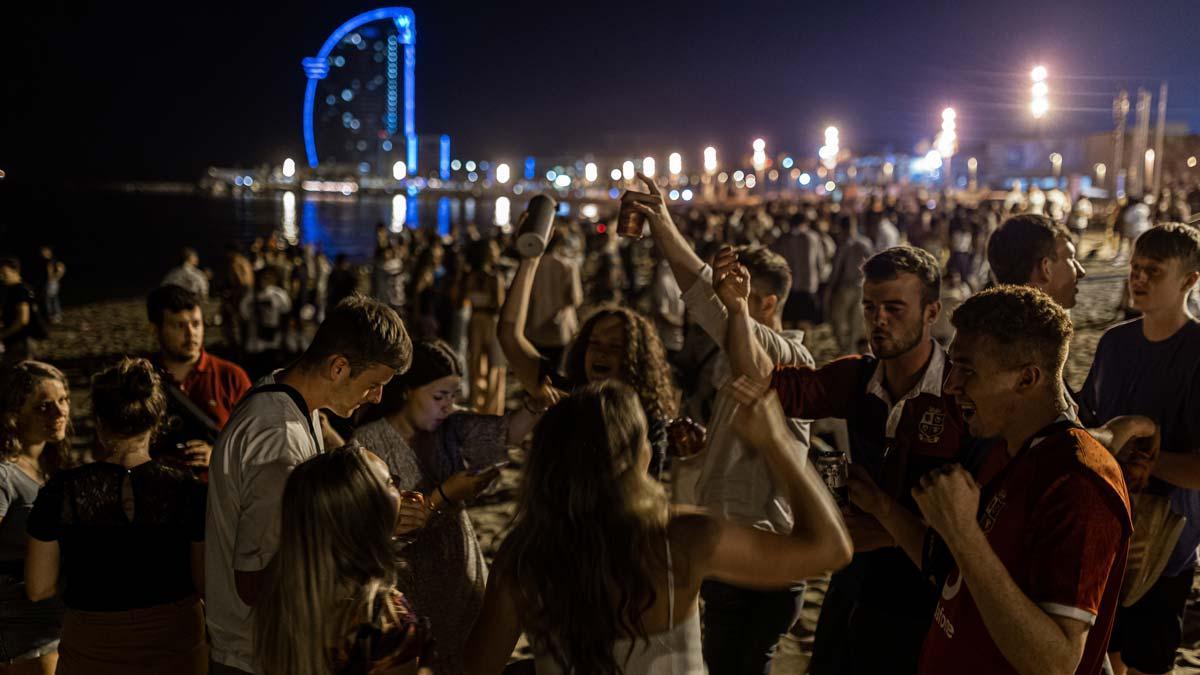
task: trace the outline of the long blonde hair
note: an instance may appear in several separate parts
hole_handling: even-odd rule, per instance
[[[355,623],[369,622],[378,595],[390,589],[395,581],[391,538],[396,516],[395,506],[369,465],[364,449],[350,445],[314,457],[297,466],[288,478],[282,500],[282,517],[279,549],[268,571],[266,587],[254,610],[255,642],[259,671],[267,675],[327,675],[332,672],[332,657]]]

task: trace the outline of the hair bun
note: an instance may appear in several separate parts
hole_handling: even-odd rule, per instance
[[[154,394],[159,383],[159,378],[150,363],[144,359],[128,361],[121,378],[120,391],[122,398],[132,402],[139,401],[149,398]]]

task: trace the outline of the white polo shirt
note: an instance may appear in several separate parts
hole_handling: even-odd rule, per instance
[[[234,571],[254,572],[264,569],[275,555],[279,544],[281,500],[288,475],[294,467],[324,450],[320,435],[310,431],[320,429],[320,417],[315,411],[309,420],[290,396],[282,392],[264,392],[248,397],[235,410],[218,438],[211,457],[206,520],[206,613],[212,660],[247,672],[254,673],[253,626],[250,607],[242,602],[236,591]],[[274,374],[261,379],[256,386],[274,384]]]

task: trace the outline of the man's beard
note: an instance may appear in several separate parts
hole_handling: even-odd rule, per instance
[[[871,341],[876,357],[882,360],[896,358],[919,345],[923,338],[922,327],[919,323],[909,329],[892,336],[886,347],[877,347],[874,340]]]

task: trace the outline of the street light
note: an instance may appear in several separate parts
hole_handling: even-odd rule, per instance
[[[1055,152],[1050,154],[1049,159],[1052,166],[1052,171],[1054,178],[1058,178],[1060,174],[1062,162],[1062,158],[1061,154]]]
[[[762,171],[766,164],[765,145],[765,139],[758,138],[753,141],[752,145],[753,149],[752,162],[755,171]]]
[[[598,176],[598,170],[597,165],[593,162],[588,162],[585,166],[585,180],[588,182],[595,182]]]
[[[500,163],[495,170],[495,178],[498,183],[503,184],[507,184],[511,177],[511,167],[506,163]]]
[[[635,177],[635,166],[632,160],[626,160],[622,165],[621,173],[624,180],[629,181]]]
[[[839,143],[839,130],[833,126],[828,126],[824,132],[825,144],[819,149],[818,154],[821,159],[824,166],[831,170],[836,166],[837,160],[837,156],[840,150]]]
[[[942,121],[941,130],[937,137],[935,145],[939,153],[944,160],[946,169],[944,173],[947,181],[952,183],[951,159],[957,148],[956,119],[956,112],[952,107],[947,107],[942,112]]]
[[[1046,68],[1039,64],[1032,69],[1030,75],[1032,83],[1031,94],[1031,111],[1035,119],[1040,119],[1044,117],[1048,111],[1049,107],[1048,95],[1049,89],[1046,81],[1048,76]]]
[[[705,148],[703,152],[704,162],[704,169],[706,173],[711,174],[715,173],[718,167],[717,158],[717,152],[715,147],[710,146]]]
[[[282,175],[286,178],[291,178],[295,176],[296,170],[296,166],[295,161],[291,158],[286,158],[282,165]]]
[[[654,179],[656,172],[656,163],[653,157],[648,156],[643,159],[642,168],[642,173],[648,178]]]
[[[404,161],[398,161],[393,164],[392,170],[395,180],[400,181],[405,179],[407,175],[407,167]]]
[[[682,158],[680,153],[674,152],[669,155],[668,162],[669,171],[672,177],[675,177],[682,173]]]

